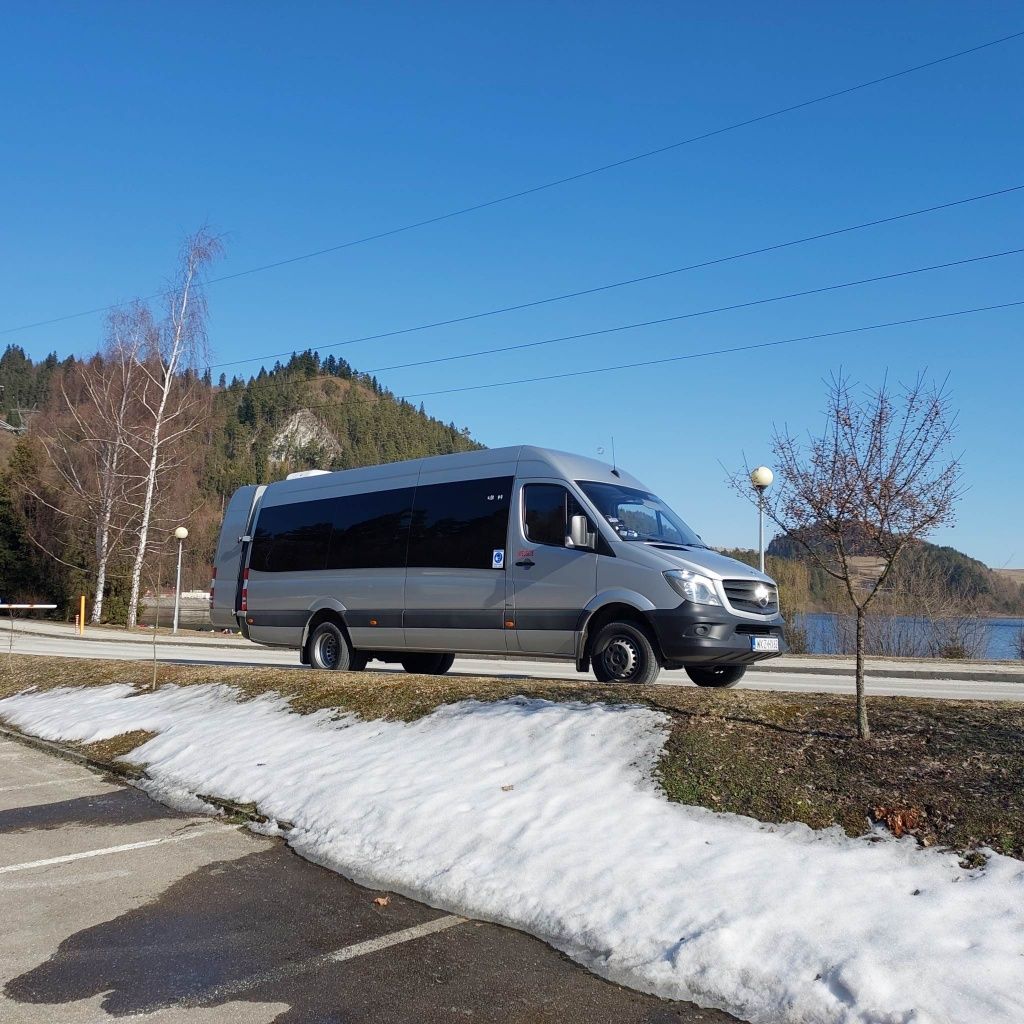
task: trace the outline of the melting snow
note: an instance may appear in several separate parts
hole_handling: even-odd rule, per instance
[[[121,685],[27,693],[0,701],[0,716],[40,737],[90,742],[140,728],[159,734],[131,755],[148,766],[150,792],[178,803],[199,792],[255,803],[266,815],[295,825],[284,837],[300,854],[374,887],[395,890],[451,911],[512,925],[538,935],[595,971],[615,981],[667,997],[718,1006],[750,1021],[810,1024],[1020,1024],[1024,1019],[1024,863],[994,854],[984,870],[964,871],[953,855],[917,849],[912,841],[871,843],[797,825],[779,826],[669,803],[650,779],[666,735],[667,719],[649,709],[517,699],[497,703],[461,702],[413,723],[368,722],[327,711],[301,717],[274,694],[245,702],[225,686],[169,687],[150,694]]]

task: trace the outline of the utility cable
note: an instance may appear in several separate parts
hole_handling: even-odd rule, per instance
[[[659,325],[815,295],[967,265],[1024,253],[1023,247],[998,252],[848,281],[720,306],[685,312],[655,319],[618,325],[565,335],[454,354],[376,367],[361,372],[367,375],[456,361],[469,358],[517,351]],[[335,374],[319,374],[308,377],[300,377],[248,385],[248,392],[253,392],[318,380],[337,379]]]
[[[207,283],[214,284],[260,273],[414,230],[520,199],[656,156],[863,90],[908,76],[1024,37],[1022,30],[906,68],[738,121],[658,147],[477,203],[454,209],[447,212],[301,254],[208,279]],[[0,330],[0,335],[47,326],[90,315],[112,311],[122,304],[114,303]],[[153,293],[142,300],[149,301],[159,297],[161,293]]]
[[[855,327],[762,342],[737,345],[640,361],[532,377],[490,382],[398,395],[388,391],[386,395],[408,404],[410,399],[484,390],[613,372],[629,369],[661,365],[721,355],[760,350],[881,330],[1024,306],[1023,299]],[[305,404],[281,411],[286,415],[301,411],[312,411],[348,405],[371,405],[381,401],[379,396],[355,400],[347,398],[325,403]],[[288,383],[300,384],[309,379],[299,378]],[[244,399],[245,391],[237,396]],[[339,383],[352,383],[339,379]],[[222,395],[232,394],[226,390]]]

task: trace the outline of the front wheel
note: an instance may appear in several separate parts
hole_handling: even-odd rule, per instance
[[[407,672],[415,674],[446,674],[452,666],[454,661],[454,654],[431,654],[424,653],[406,655],[401,661],[403,669]]]
[[[309,657],[311,666],[316,669],[342,671],[350,670],[352,664],[353,652],[342,630],[334,622],[326,621],[316,627],[309,641]]]
[[[685,670],[689,677],[697,686],[725,688],[734,686],[740,681],[746,670],[745,666],[738,665],[715,666],[685,666]]]
[[[649,685],[655,682],[659,674],[661,666],[652,643],[644,631],[637,626],[627,622],[613,622],[601,629],[594,640],[592,661],[594,674],[599,682]]]

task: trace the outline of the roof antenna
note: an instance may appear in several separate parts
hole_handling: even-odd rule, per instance
[[[611,436],[612,460],[612,472],[616,477],[620,477],[619,471],[617,469],[615,449],[615,441],[614,436]]]

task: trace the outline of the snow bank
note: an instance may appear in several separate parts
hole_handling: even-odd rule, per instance
[[[244,702],[227,686],[173,687],[137,695],[128,685],[28,693],[0,701],[0,717],[47,739],[94,741],[139,728],[159,733],[131,756],[145,763],[163,795],[206,793],[257,803],[263,813],[296,826],[285,837],[300,854],[373,886],[400,891],[456,913],[503,922],[536,934],[609,979],[668,997],[717,1006],[754,1022],[913,1024],[1020,1024],[1024,1019],[1024,863],[995,855],[982,871],[963,871],[953,855],[918,850],[911,841],[872,843],[794,825],[782,827],[668,803],[649,779],[665,738],[666,718],[647,709],[518,699],[497,703],[462,702],[410,724],[362,721],[325,712],[297,716],[275,695]]]

